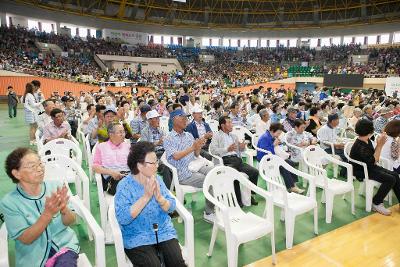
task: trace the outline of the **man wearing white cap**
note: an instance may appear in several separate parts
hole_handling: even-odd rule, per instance
[[[193,109],[192,110],[193,122],[189,123],[185,131],[192,134],[192,136],[196,139],[203,137],[207,140],[206,143],[201,150],[200,155],[205,158],[211,161],[212,161],[212,156],[208,153],[208,149],[213,133],[208,123],[205,122],[202,115],[203,111],[201,107],[199,105],[195,105]]]
[[[164,137],[166,136],[165,132],[160,128],[160,115],[156,110],[152,110],[146,113],[146,119],[148,123],[147,125],[141,132],[140,140],[150,142],[155,145],[155,152],[159,160],[165,151],[163,144]],[[164,182],[169,189],[172,180],[172,174],[168,167],[160,162],[159,164],[158,171],[163,177]]]

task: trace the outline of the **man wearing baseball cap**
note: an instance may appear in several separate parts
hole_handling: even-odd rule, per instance
[[[375,132],[381,133],[384,128],[389,120],[393,115],[393,113],[391,109],[387,107],[382,107],[378,112],[379,116],[374,122],[374,126]]]
[[[172,131],[167,136],[164,141],[164,145],[167,161],[177,169],[178,174],[179,184],[188,185],[199,188],[203,187],[204,180],[207,174],[213,167],[207,165],[203,166],[196,172],[189,170],[189,164],[199,156],[202,148],[206,144],[206,139],[202,137],[195,140],[192,134],[184,131],[188,124],[187,115],[182,109],[178,109],[170,113],[170,119],[172,120],[173,126]],[[214,209],[212,203],[206,200],[204,215],[204,219],[208,222],[213,222],[214,218]]]
[[[294,123],[297,117],[297,110],[293,107],[289,107],[287,111],[287,116],[285,120],[282,123],[285,132],[289,132],[294,129]]]
[[[212,156],[208,153],[208,149],[210,142],[211,144],[211,139],[213,135],[213,133],[208,123],[206,123],[203,119],[203,112],[202,108],[198,105],[196,105],[192,110],[193,121],[187,126],[186,131],[187,132],[191,133],[194,138],[197,139],[201,137],[203,137],[207,140],[205,145],[204,146],[201,150],[200,155],[205,158],[206,158],[211,161],[212,160]]]

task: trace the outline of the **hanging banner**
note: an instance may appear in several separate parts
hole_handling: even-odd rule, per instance
[[[400,95],[400,77],[388,77],[387,79],[386,77],[385,91],[388,96],[393,96],[393,93],[396,92],[397,92],[397,95]]]
[[[103,29],[103,37],[104,39],[108,38],[113,39],[119,39],[123,41],[124,42],[131,44],[140,44],[147,45],[148,41],[148,33],[129,31],[116,30],[108,29]]]

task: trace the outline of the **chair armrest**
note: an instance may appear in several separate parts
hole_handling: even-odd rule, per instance
[[[173,175],[173,178],[171,184],[170,191],[173,191],[174,189],[175,183],[178,182],[179,184],[177,169],[168,162],[165,158],[161,157],[161,159],[162,163],[170,169]]]
[[[348,157],[349,162],[352,162],[357,164],[363,167],[364,173],[364,175],[365,179],[369,179],[368,173],[368,169],[366,163],[352,159],[353,158]]]
[[[315,177],[309,174],[298,170],[287,163],[283,161],[285,169],[286,169],[292,173],[297,175],[309,181],[309,187],[310,195],[314,200],[316,197],[316,190]]]
[[[224,164],[223,165],[223,161],[222,157],[212,154],[209,152],[209,153],[212,157],[213,158],[217,161],[218,161],[218,165],[219,165],[223,166]]]
[[[171,194],[175,199],[176,205],[176,210],[177,212],[183,220],[184,221],[185,233],[185,243],[184,245],[187,251],[187,258],[188,256],[187,262],[189,266],[190,267],[194,267],[195,265],[194,261],[195,257],[194,250],[194,220],[192,215],[183,205],[176,197]]]
[[[352,184],[353,178],[353,166],[350,164],[346,162],[340,160],[336,158],[331,156],[332,155],[327,155],[326,158],[327,160],[332,162],[333,163],[342,167],[346,168],[347,172],[347,182],[351,182]]]
[[[95,245],[95,255],[96,267],[106,267],[105,260],[105,246],[104,239],[105,241],[105,236],[103,231],[94,218],[90,212],[84,205],[82,201],[76,196],[71,197],[71,202],[75,208],[75,212],[85,221],[87,225],[90,229],[94,237]]]

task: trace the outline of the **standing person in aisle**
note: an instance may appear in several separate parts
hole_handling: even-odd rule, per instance
[[[7,94],[9,119],[10,118],[16,117],[17,113],[18,98],[12,86],[10,86],[12,85],[8,86],[6,96]]]

